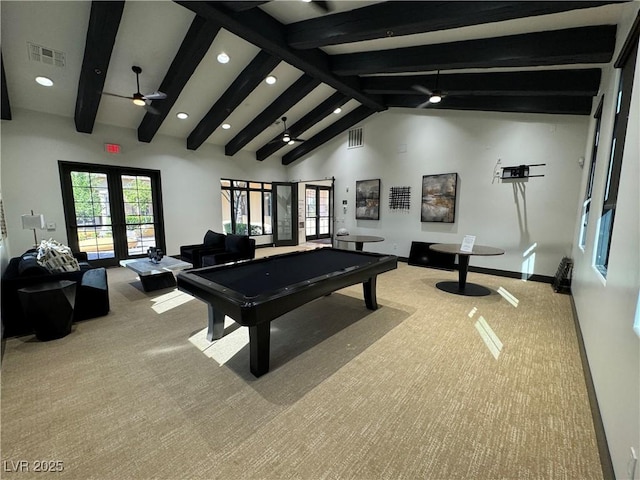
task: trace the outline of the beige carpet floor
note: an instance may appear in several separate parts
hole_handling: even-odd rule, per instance
[[[399,268],[378,277],[378,311],[366,310],[360,286],[350,287],[312,302],[272,322],[271,371],[258,380],[249,373],[248,330],[229,321],[224,338],[210,345],[204,338],[207,314],[206,304],[171,289],[144,294],[134,273],[124,268],[108,269],[112,312],[106,317],[80,322],[66,338],[42,343],[29,336],[7,340],[2,369],[1,438],[2,478],[117,479],[547,479],[602,479],[600,463],[568,295],[554,294],[550,285],[471,273],[468,280],[493,289],[488,297],[461,297],[435,289],[437,281],[457,279],[457,273],[398,264]],[[61,462],[62,472],[44,473],[33,471],[40,460]],[[30,471],[16,472],[21,464]],[[260,249],[261,256],[274,250]]]

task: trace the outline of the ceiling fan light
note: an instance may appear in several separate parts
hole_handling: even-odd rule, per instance
[[[133,103],[138,106],[145,106],[145,102],[144,99],[140,98],[133,98]]]
[[[35,79],[36,82],[41,85],[44,86],[48,87],[53,86],[54,83],[50,78],[42,76],[37,76]]]
[[[438,94],[432,94],[429,99],[429,103],[431,103],[436,104],[441,102],[442,100],[442,96]]]
[[[282,141],[286,143],[288,143],[292,140],[289,134],[287,133],[286,132],[283,136]]]

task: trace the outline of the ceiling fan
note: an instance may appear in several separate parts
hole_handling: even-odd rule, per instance
[[[306,3],[310,3],[316,7],[324,13],[328,13],[332,11],[334,7],[333,6],[329,1],[321,0],[302,0]]]
[[[428,95],[428,99],[424,102],[418,105],[416,108],[424,108],[428,106],[437,104],[441,102],[445,96],[444,92],[438,88],[439,74],[439,70],[436,75],[435,88],[432,90],[420,85],[415,85],[411,88],[427,95]]]
[[[283,134],[279,137],[276,138],[268,143],[281,142],[291,145],[296,142],[303,142],[307,140],[297,138],[293,138],[290,132],[287,128],[286,123],[287,117],[282,117],[281,120],[283,124]]]
[[[105,95],[132,100],[133,103],[138,106],[143,106],[150,114],[160,114],[160,112],[149,104],[153,100],[161,100],[166,99],[167,95],[163,92],[157,91],[144,95],[140,93],[139,76],[142,72],[141,66],[131,66],[132,70],[136,75],[137,91],[131,96],[127,96],[105,92],[101,94]]]

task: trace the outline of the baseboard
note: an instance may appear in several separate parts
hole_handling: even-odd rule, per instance
[[[571,296],[571,303],[572,311],[578,344],[584,376],[594,427],[603,476],[603,480],[616,480],[603,422],[601,415],[593,381],[591,374],[578,316],[573,296]]]
[[[516,272],[480,267],[469,266],[467,271],[510,278],[522,278],[522,272]],[[552,284],[555,277],[535,274],[528,278],[527,281],[531,281]],[[398,257],[398,261],[408,263],[408,257]],[[454,269],[458,270],[458,264],[455,264]],[[436,268],[427,266],[426,268]]]
[[[517,272],[494,269],[487,268],[481,267],[469,266],[468,270],[471,272],[480,273],[511,278],[516,278],[521,279],[523,275],[521,272]],[[549,276],[534,274],[529,277],[525,279],[528,281],[532,281],[553,284],[554,276]]]

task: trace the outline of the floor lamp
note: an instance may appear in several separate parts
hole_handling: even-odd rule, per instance
[[[34,236],[34,244],[37,249],[38,243],[36,232],[37,229],[43,230],[45,227],[45,222],[44,215],[40,214],[34,214],[32,209],[30,214],[24,214],[21,216],[23,229],[29,229],[33,230]]]

